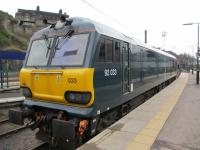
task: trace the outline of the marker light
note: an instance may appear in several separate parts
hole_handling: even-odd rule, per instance
[[[68,102],[72,103],[81,104],[88,104],[91,98],[91,93],[89,92],[74,92],[68,91],[66,92],[65,93],[65,98]]]

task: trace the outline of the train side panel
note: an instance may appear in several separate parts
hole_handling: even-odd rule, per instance
[[[101,112],[101,113],[118,106],[139,95],[164,82],[175,76],[176,76],[176,72],[175,59],[160,54],[155,52],[155,51],[132,44],[123,41],[119,41],[113,38],[102,36],[98,44],[96,52],[94,69],[95,68],[94,78],[95,96],[95,102],[98,108],[97,111]],[[119,47],[120,53],[116,52]],[[116,58],[119,53],[119,60]],[[105,51],[112,51],[109,53]]]
[[[104,112],[108,110],[113,108],[119,104],[121,100],[122,88],[121,77],[122,79],[122,72],[120,58],[121,54],[120,53],[120,41],[118,40],[114,40],[111,38],[107,37],[103,37],[98,40],[98,44],[97,45],[94,65],[95,70],[94,75],[94,79],[95,99],[95,103],[97,107],[97,110],[99,113]],[[113,51],[111,53],[107,52],[109,51]],[[116,47],[117,49],[114,48]],[[105,56],[108,55],[110,56]]]

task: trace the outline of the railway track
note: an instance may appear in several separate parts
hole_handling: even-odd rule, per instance
[[[19,108],[22,102],[16,102],[12,103],[0,103],[0,150],[14,150],[12,149],[19,150],[47,150],[47,143],[45,143],[35,138],[35,133],[38,131],[33,131],[27,126],[22,126],[14,124],[9,122],[8,114],[8,110],[12,108]]]
[[[35,133],[38,131],[33,131],[27,126],[22,126],[11,123],[10,123],[7,115],[0,113],[0,150],[14,150],[12,149],[19,150],[47,150],[47,148],[48,144],[39,140],[35,138]]]
[[[0,121],[0,125],[5,123],[9,121],[10,120],[6,118],[1,120]]]
[[[14,124],[9,122],[8,113],[9,109],[13,108],[17,109],[21,107],[22,101],[13,101],[8,100],[8,102],[3,102],[8,99],[7,98],[3,98],[4,101],[1,101],[0,104],[0,150],[14,150],[12,149],[19,150],[47,150],[47,148],[48,144],[41,141],[35,138],[35,133],[38,131],[33,131],[27,126],[22,126]]]
[[[28,150],[47,150],[48,148],[48,143],[43,142],[42,144],[42,142],[40,143],[37,145],[36,145],[30,149]]]
[[[6,122],[8,122],[8,119],[9,109],[13,108],[16,109],[20,109],[22,103],[20,100],[19,102],[15,102],[1,103],[0,101],[0,125]]]
[[[24,129],[28,127],[24,126],[20,126],[12,123],[10,123],[8,119],[3,119],[5,120],[0,121],[0,138],[4,137],[5,136],[9,135]]]
[[[36,131],[33,131],[29,128],[25,126],[19,126],[21,127],[16,127],[12,129],[0,133],[0,150],[14,150],[12,149],[19,150],[45,150],[46,143],[35,138],[35,135]],[[7,125],[7,127],[9,126],[8,123],[5,123],[4,126]],[[0,125],[0,130],[2,127],[2,125]],[[13,126],[13,125],[14,124],[10,125]]]
[[[6,121],[7,119],[8,121],[8,117],[7,114],[1,113],[0,111],[0,124]]]

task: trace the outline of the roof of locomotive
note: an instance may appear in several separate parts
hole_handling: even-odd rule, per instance
[[[93,32],[95,31],[99,33],[100,34],[115,38],[136,45],[149,49],[156,52],[157,53],[176,59],[177,58],[168,53],[161,50],[155,48],[149,45],[142,42],[129,37],[122,33],[114,29],[102,24],[90,19],[86,18],[76,17],[74,17],[69,19],[73,19],[72,26],[73,27],[77,30],[79,30],[76,32]],[[47,27],[37,32],[33,35],[32,39],[36,39],[41,38],[44,34],[48,34],[60,32],[62,34],[66,34],[66,33],[69,28],[69,26],[66,26],[61,29],[58,29],[50,28],[50,26]]]

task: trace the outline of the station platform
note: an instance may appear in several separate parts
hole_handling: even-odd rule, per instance
[[[18,97],[4,98],[0,98],[0,104],[9,103],[17,102],[21,102],[25,100],[25,97],[21,96],[22,97]]]
[[[7,83],[3,83],[3,88],[0,87],[0,94],[2,92],[15,90],[19,90],[20,89],[19,82],[15,81],[17,82],[9,82],[7,86]]]
[[[79,146],[78,150],[150,150],[200,150],[200,85],[196,85],[196,76],[189,73],[182,73],[177,80],[176,80],[167,87],[161,91],[144,103],[132,111],[124,117],[112,125],[96,136],[80,147]]]

